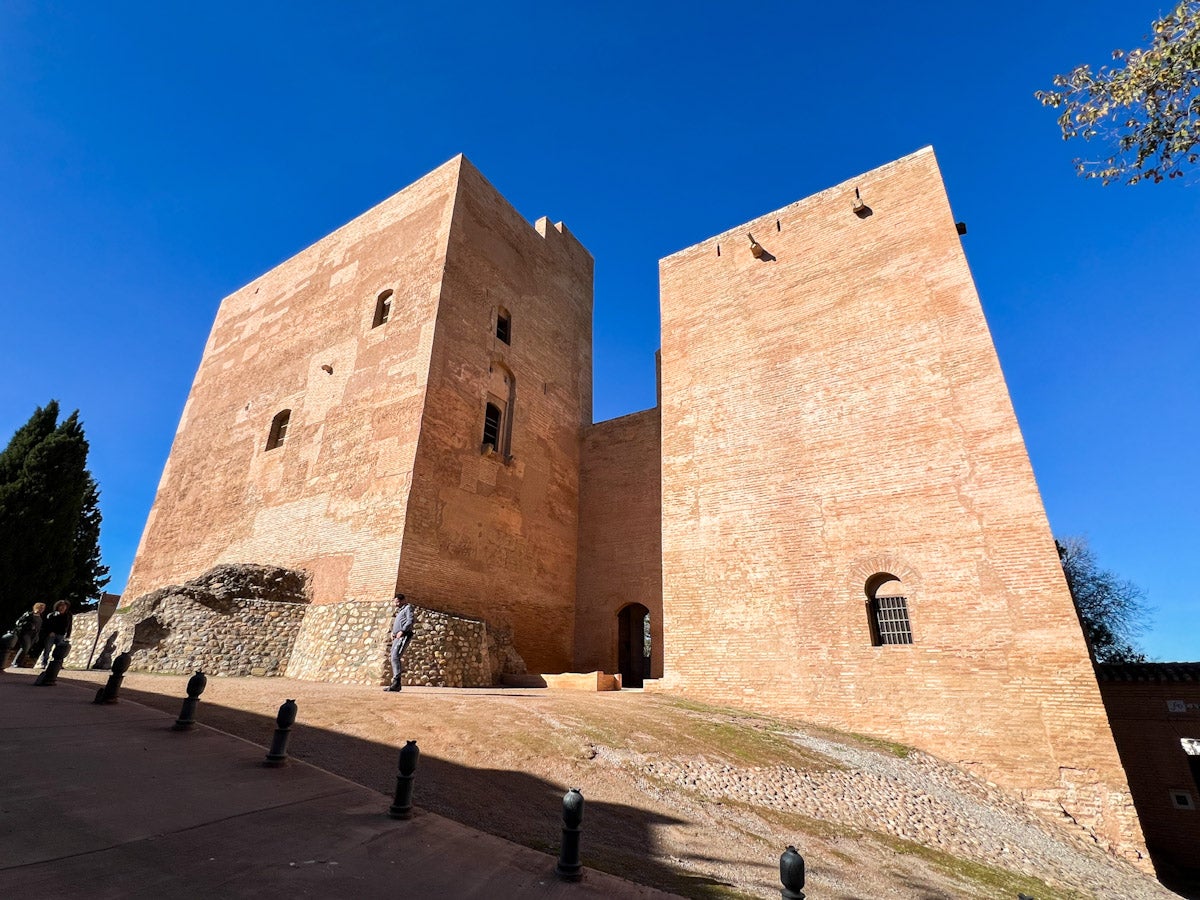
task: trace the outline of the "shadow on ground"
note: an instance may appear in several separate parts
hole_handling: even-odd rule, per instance
[[[467,767],[423,752],[415,776],[413,802],[417,806],[472,827],[557,856],[561,840],[563,794],[570,785],[555,784],[524,772]],[[657,888],[695,898],[727,898],[742,895],[728,883],[672,868],[654,857],[655,827],[686,824],[683,820],[627,805],[585,799],[581,857],[585,866]],[[399,749],[406,737],[398,734],[394,746],[304,724],[301,719],[293,729],[288,748],[289,755],[389,796],[395,791]],[[202,701],[198,722],[267,747],[276,727],[275,718]],[[120,697],[177,716],[182,699],[124,687]],[[63,678],[59,680],[90,688],[94,683]],[[381,798],[380,814],[385,816],[390,799]],[[715,846],[712,861],[722,861]],[[764,884],[764,888],[778,890],[778,885]]]

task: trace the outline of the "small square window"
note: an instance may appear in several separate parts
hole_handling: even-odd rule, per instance
[[[1170,793],[1174,809],[1187,810],[1196,810],[1196,805],[1193,795],[1189,791],[1172,789]]]
[[[497,314],[496,327],[496,337],[506,344],[511,344],[511,316],[506,310],[500,309]]]

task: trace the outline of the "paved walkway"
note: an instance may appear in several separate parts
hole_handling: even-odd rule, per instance
[[[61,682],[51,687],[34,687],[34,671],[10,669],[0,675],[0,873],[7,894],[15,896],[111,898],[172,897],[472,898],[581,898],[668,897],[661,892],[591,870],[575,885],[556,880],[552,857],[417,809],[410,821],[394,821],[385,814],[392,798],[296,760],[277,770],[263,767],[264,748],[201,725],[188,732],[170,731],[171,716],[127,700],[108,706],[93,705],[94,688]]]

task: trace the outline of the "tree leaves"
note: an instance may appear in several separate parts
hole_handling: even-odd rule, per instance
[[[1104,185],[1123,180],[1131,185],[1147,179],[1156,183],[1185,175],[1181,166],[1195,164],[1200,154],[1200,0],[1184,0],[1170,13],[1153,23],[1150,47],[1113,51],[1113,60],[1125,63],[1119,67],[1102,66],[1094,73],[1088,65],[1078,66],[1067,75],[1054,76],[1055,90],[1034,92],[1044,106],[1063,110],[1057,120],[1065,140],[1101,138],[1116,151],[1102,161],[1075,159],[1076,172],[1085,178],[1099,178]]]
[[[1135,647],[1136,638],[1145,630],[1151,612],[1140,588],[1131,582],[1100,568],[1086,539],[1078,537],[1068,537],[1055,542],[1069,590],[1076,607],[1093,660],[1100,663],[1145,663],[1145,655]]]
[[[88,446],[77,411],[58,424],[59,405],[54,400],[36,411],[0,454],[0,626],[37,601],[52,603],[66,598],[77,608],[82,601],[97,596],[108,581],[108,568],[100,564],[98,488],[86,466]]]

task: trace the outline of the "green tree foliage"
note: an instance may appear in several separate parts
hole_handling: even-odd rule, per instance
[[[1093,660],[1100,663],[1138,663],[1146,661],[1144,654],[1134,646],[1136,639],[1144,631],[1151,612],[1139,587],[1107,570],[1101,569],[1086,539],[1079,537],[1068,537],[1055,542],[1070,592],[1075,603]]]
[[[55,400],[36,410],[0,454],[0,625],[6,626],[34,602],[42,601],[51,604],[61,599],[69,600],[77,610],[87,598],[96,597],[109,580],[106,567],[100,564],[98,488],[86,466],[88,445],[76,411],[59,423],[59,407]]]
[[[1054,76],[1054,90],[1034,92],[1043,105],[1062,110],[1058,120],[1065,140],[1081,136],[1087,142],[1099,136],[1116,152],[1103,161],[1074,160],[1079,175],[1099,179],[1106,185],[1123,179],[1131,184],[1146,180],[1157,182],[1184,175],[1183,165],[1197,163],[1200,153],[1200,0],[1184,0],[1171,12],[1153,23],[1149,47],[1113,52],[1113,58],[1122,64],[1115,67],[1102,66],[1095,73],[1085,64],[1064,75]]]

